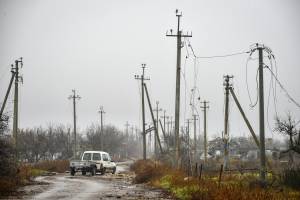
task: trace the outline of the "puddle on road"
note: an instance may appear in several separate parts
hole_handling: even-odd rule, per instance
[[[107,189],[108,189],[108,185],[98,181],[85,179],[80,179],[64,177],[58,177],[54,180],[48,181],[52,184],[51,185],[49,189],[39,194],[29,198],[29,199],[38,200],[58,200],[69,199],[73,200],[94,199],[99,199],[99,194]]]

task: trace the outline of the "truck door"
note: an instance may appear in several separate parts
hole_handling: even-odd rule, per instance
[[[109,163],[108,161],[109,167],[109,168],[113,168],[113,163],[112,165],[111,159],[109,154],[107,154],[108,158]]]
[[[93,160],[96,164],[97,170],[100,170],[101,160],[101,154],[99,153],[93,153],[92,162]]]
[[[104,153],[103,155],[102,153],[103,162],[103,166],[106,168],[110,168],[109,163],[108,155]]]

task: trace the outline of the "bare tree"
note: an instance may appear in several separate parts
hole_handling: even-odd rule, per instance
[[[297,125],[298,125],[300,121],[296,122],[292,117],[290,113],[287,114],[287,119],[281,119],[278,117],[276,117],[276,121],[275,130],[276,131],[280,133],[289,137],[289,142],[288,149],[282,152],[285,153],[289,152],[289,161],[292,165],[293,163],[293,152],[296,152],[300,154],[300,129],[297,129]]]

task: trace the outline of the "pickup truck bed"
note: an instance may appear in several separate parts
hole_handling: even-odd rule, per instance
[[[76,172],[81,171],[83,176],[84,175],[86,174],[86,172],[90,172],[92,176],[93,175],[97,174],[96,173],[96,163],[92,161],[86,161],[76,160],[72,160],[74,161],[70,161],[70,167],[71,175],[75,175]]]

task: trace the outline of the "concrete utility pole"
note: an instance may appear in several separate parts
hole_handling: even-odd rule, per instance
[[[133,139],[134,140],[135,140],[134,131],[134,126],[132,124],[131,129],[131,136]]]
[[[18,140],[17,136],[18,132],[18,97],[18,86],[20,81],[22,82],[23,80],[21,76],[19,76],[19,63],[22,68],[23,64],[22,57],[18,60],[15,60],[15,67],[14,65],[13,70],[15,74],[15,88],[14,95],[14,110],[13,117],[14,115],[13,122],[13,135],[15,142],[16,152],[17,152],[18,144]],[[17,153],[15,154],[17,155]]]
[[[68,128],[67,136],[68,140],[67,138],[68,143],[67,146],[68,155],[69,157],[69,153],[71,148],[70,149],[71,144],[70,146],[71,142],[70,133],[70,128]]]
[[[156,101],[156,109],[152,110],[155,112],[156,112],[156,121],[157,133],[159,136],[159,112],[163,110],[160,108],[159,108],[158,104],[159,106],[159,101]],[[155,155],[157,155],[157,140],[155,137],[155,141],[154,139],[155,142],[154,147],[155,145]]]
[[[164,112],[164,115],[160,117],[163,118],[163,125],[165,132],[166,130],[166,118],[168,118],[166,115],[166,110],[162,111]]]
[[[177,166],[178,169],[180,165],[180,149],[179,132],[179,128],[180,108],[180,87],[181,67],[181,48],[183,47],[182,42],[182,37],[192,37],[192,35],[187,33],[188,34],[183,34],[181,29],[180,31],[180,18],[182,17],[182,13],[180,11],[180,14],[176,8],[176,16],[178,20],[177,25],[177,34],[172,34],[173,30],[171,28],[170,33],[169,35],[167,31],[166,37],[167,36],[176,37],[177,39],[177,55],[176,74],[176,85],[175,104],[175,132],[176,150],[175,157],[174,159]]]
[[[128,120],[125,125],[126,129],[126,158],[128,158],[128,149],[129,135],[129,129],[130,123],[129,125]]]
[[[187,139],[187,146],[188,162],[188,175],[191,171],[192,173],[192,163],[191,158],[190,143],[190,122],[191,124],[193,119],[187,119],[187,123],[186,121],[187,125],[186,129]]]
[[[164,140],[165,142],[166,140],[166,134],[162,124],[161,120],[159,119],[160,126],[163,134]]]
[[[169,135],[169,116],[166,116],[166,127],[165,131],[167,136]]]
[[[148,144],[149,152],[152,152],[152,132],[151,125],[149,125],[148,127],[149,133],[148,131],[149,135]]]
[[[125,125],[126,129],[126,137],[130,136],[129,135],[129,129],[130,123],[129,125],[128,120]]]
[[[135,133],[135,137],[137,141],[139,141],[139,137],[140,139],[138,132],[138,127],[136,126],[134,127]]]
[[[74,88],[72,91],[73,94],[68,97],[68,99],[72,99],[73,101],[73,117],[74,129],[73,127],[74,131],[73,129],[74,133],[74,158],[76,158],[77,149],[76,148],[77,144],[76,125],[76,99],[78,99],[78,100],[82,98],[78,95],[76,95],[76,92]]]
[[[101,128],[100,133],[100,148],[103,152],[104,148],[104,144],[103,141],[104,143],[103,134],[104,136],[103,131],[103,114],[105,114],[105,112],[103,108],[103,106],[101,106],[99,111],[98,111],[100,114],[101,121],[101,125],[100,130]]]
[[[190,123],[193,123],[191,121],[194,119],[187,119],[187,123],[186,121],[187,125],[186,130],[187,137],[188,151],[190,148]]]
[[[233,79],[233,76],[226,75],[226,76],[222,77],[224,78],[224,82],[223,84],[225,87],[225,110],[224,127],[224,139],[223,137],[224,143],[224,166],[225,170],[229,168],[229,138],[228,125],[229,107],[229,89],[231,86],[231,84],[229,82],[232,77]]]
[[[266,174],[266,165],[265,146],[265,134],[264,115],[264,95],[263,76],[263,69],[264,65],[263,60],[263,54],[264,46],[262,45],[258,45],[257,43],[257,47],[259,54],[259,120],[260,140],[260,178],[262,182],[265,182]]]
[[[260,150],[260,140],[259,142],[258,138],[255,133],[251,125],[242,108],[236,96],[232,87],[229,87],[229,90],[242,116],[251,134],[253,138],[255,143]],[[266,163],[271,170],[272,168],[271,163],[266,159]]]
[[[140,80],[141,80],[142,99],[142,129],[143,133],[142,131],[143,141],[143,158],[145,161],[147,157],[146,156],[146,140],[145,123],[145,111],[144,94],[144,81],[146,80],[150,80],[150,78],[145,78],[144,73],[146,65],[147,64],[142,64],[142,73],[141,78],[139,75],[135,75],[135,79]]]
[[[207,101],[204,101],[200,103],[203,103],[203,106],[200,107],[203,109],[204,113],[204,154],[205,164],[207,161],[207,123],[206,116],[206,112],[209,107],[207,104],[210,102]]]
[[[10,92],[12,85],[14,81],[15,76],[15,72],[13,70],[13,66],[12,64],[12,68],[11,72],[12,74],[8,88],[3,102],[1,106],[0,115],[0,120],[2,120],[2,115],[4,111],[5,106]]]
[[[194,128],[194,148],[193,146],[194,152],[194,160],[196,163],[197,157],[197,138],[196,129],[197,131],[196,121],[198,120],[197,117],[199,115],[194,114],[193,117],[194,118],[190,120],[193,120],[194,124],[193,126]]]
[[[153,123],[154,128],[155,132],[155,136],[157,140],[160,150],[161,153],[163,153],[163,151],[160,140],[158,133],[158,127],[156,125],[156,121],[154,116],[152,107],[149,95],[146,84],[144,82],[144,84],[146,95],[148,102],[150,112]]]
[[[169,116],[165,117],[167,118],[167,123],[166,121],[167,126],[167,130],[166,131],[165,129],[168,140],[167,141],[169,147],[171,144],[171,139],[170,126],[171,122],[170,121],[171,117]]]
[[[173,124],[172,120],[172,116],[170,116],[169,119],[170,119],[168,123],[169,124],[168,127],[169,125],[168,130],[169,128],[168,132],[169,130],[169,136],[171,136],[172,132],[172,122]]]

